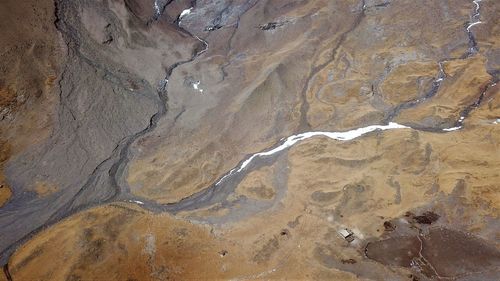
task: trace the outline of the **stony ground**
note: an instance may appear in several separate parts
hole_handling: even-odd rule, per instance
[[[191,280],[195,279],[404,280],[499,280],[500,266],[500,84],[500,3],[494,0],[412,1],[363,0],[359,1],[203,0],[91,0],[22,1],[6,0],[0,4],[0,256],[4,272],[0,280]]]

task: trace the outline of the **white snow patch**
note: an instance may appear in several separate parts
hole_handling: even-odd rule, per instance
[[[179,20],[180,20],[185,16],[190,14],[193,8],[192,6],[191,8],[183,10],[179,16]]]
[[[136,200],[128,200],[128,202],[135,203],[140,205],[144,205],[144,202]]]
[[[192,84],[193,88],[194,89],[200,92],[201,93],[203,93],[203,89],[200,88],[200,86],[201,82],[199,81],[197,81]]]
[[[411,128],[409,127],[392,122],[391,122],[387,125],[374,125],[360,128],[344,132],[308,132],[291,136],[285,139],[285,141],[280,145],[270,150],[254,154],[239,165],[239,167],[234,168],[227,174],[218,181],[215,185],[217,185],[225,179],[230,176],[236,173],[240,172],[248,166],[256,157],[269,156],[286,149],[292,146],[301,141],[314,137],[318,136],[322,136],[341,141],[346,141],[354,139],[373,131],[380,130]]]
[[[483,0],[475,0],[473,2],[476,6],[475,11],[476,15],[479,11],[480,7],[479,1],[480,2]]]
[[[467,31],[470,31],[470,28],[478,24],[484,23],[482,21],[478,21],[476,22],[470,23],[467,27]]]
[[[447,128],[443,129],[443,131],[450,132],[450,131],[454,131],[458,130],[462,128],[462,126],[456,126],[458,127]]]
[[[186,15],[189,15],[191,12],[193,8],[192,6],[191,8],[183,10],[180,15],[180,19],[181,18]]]
[[[474,21],[467,26],[467,32],[469,32],[471,27],[475,26],[475,25],[483,23],[484,22],[480,21],[480,6],[479,2],[483,1],[481,0],[474,0],[473,2],[475,5],[474,13],[472,15],[472,21]]]
[[[161,13],[160,8],[158,2],[158,0],[155,0],[154,5],[155,13],[157,17],[160,16]]]

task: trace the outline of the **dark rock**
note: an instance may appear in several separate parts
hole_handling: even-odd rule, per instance
[[[416,220],[417,223],[422,224],[431,224],[435,222],[439,219],[440,216],[433,212],[429,211],[425,212],[421,215],[412,217]]]
[[[263,24],[259,25],[259,28],[264,31],[273,30],[286,24],[288,22],[270,22],[266,24]]]
[[[384,225],[385,232],[386,231],[394,231],[396,229],[396,225],[395,225],[389,221],[385,221],[383,225]]]
[[[432,228],[427,235],[421,236],[402,236],[374,242],[368,244],[365,249],[365,253],[367,257],[386,265],[409,267],[416,267],[417,271],[431,278],[441,277],[452,278],[466,274],[477,274],[491,270],[500,266],[500,252],[495,247],[476,237],[462,232],[444,228]]]

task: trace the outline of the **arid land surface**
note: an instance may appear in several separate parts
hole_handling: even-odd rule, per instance
[[[334,280],[500,280],[500,26],[500,2],[493,0],[360,0],[353,1],[313,0],[197,0],[2,0],[0,6],[0,259],[3,270],[0,280],[259,280],[263,279]]]

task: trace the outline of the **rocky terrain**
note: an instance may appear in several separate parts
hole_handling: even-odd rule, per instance
[[[358,0],[350,1],[248,0],[30,0],[24,1],[4,0],[0,5],[0,259],[3,270],[0,280],[233,280],[286,279],[309,280],[499,280],[500,274],[500,80],[500,2],[493,0],[418,1]]]

